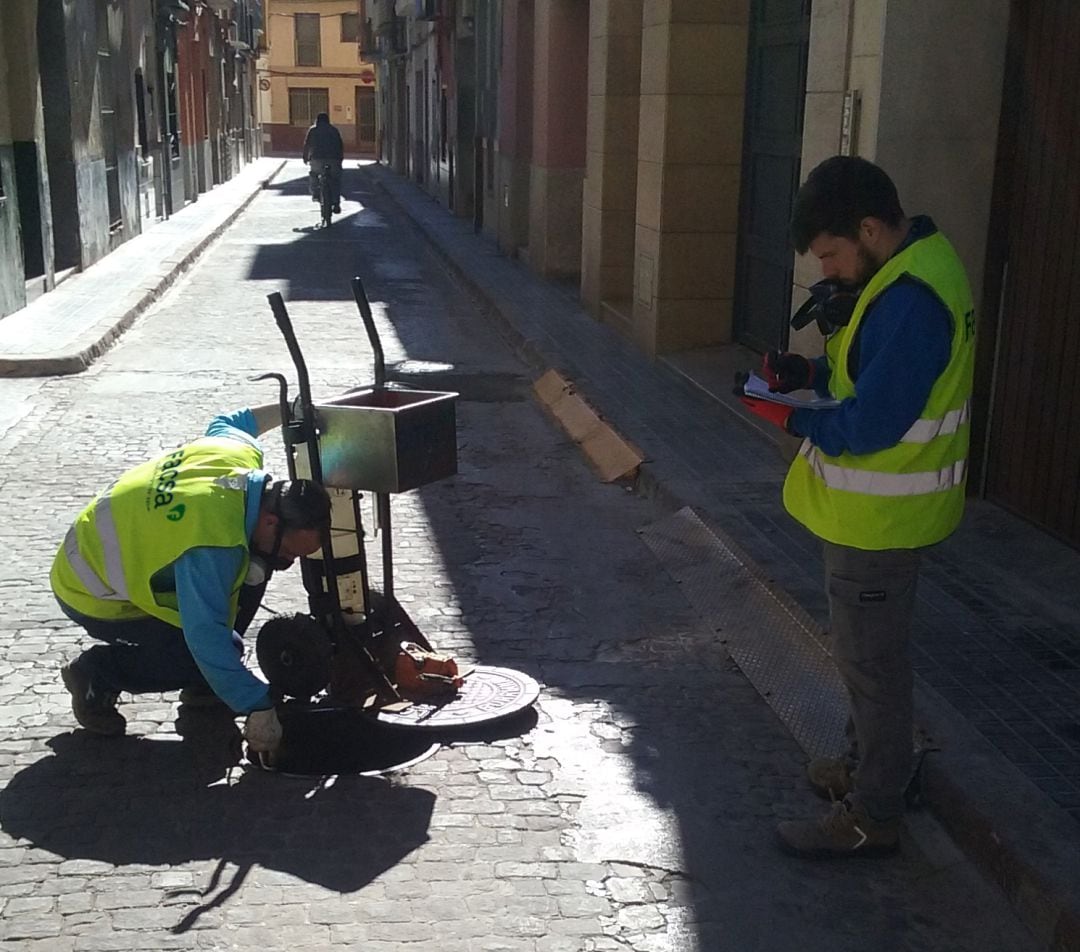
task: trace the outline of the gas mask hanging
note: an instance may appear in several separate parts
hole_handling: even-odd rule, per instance
[[[791,318],[790,324],[793,329],[800,330],[815,320],[823,336],[828,337],[849,323],[862,287],[827,280],[822,280],[809,287],[810,296]]]

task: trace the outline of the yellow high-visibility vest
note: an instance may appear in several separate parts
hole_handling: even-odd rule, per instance
[[[930,289],[944,304],[953,319],[950,360],[934,384],[920,416],[896,445],[873,453],[828,455],[805,439],[787,475],[782,496],[790,514],[823,540],[866,550],[921,547],[941,541],[953,531],[962,517],[967,473],[974,357],[974,304],[964,268],[948,240],[937,232],[915,241],[884,264],[860,295],[849,323],[830,339],[827,349],[831,370],[829,390],[839,401],[856,396],[856,386],[848,371],[849,355],[863,318],[876,299],[900,278],[916,279]]]
[[[247,573],[249,558],[245,525],[247,472],[262,466],[262,451],[244,442],[204,437],[129,470],[85,508],[76,519],[55,557],[50,576],[53,591],[64,604],[87,616],[111,621],[151,616],[181,627],[174,594],[155,593],[151,583],[154,575],[195,547],[222,547],[243,549],[242,566],[232,584],[231,620],[235,619],[240,588]]]

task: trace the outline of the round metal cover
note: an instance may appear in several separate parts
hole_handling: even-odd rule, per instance
[[[378,716],[379,723],[411,729],[437,731],[490,723],[521,712],[533,704],[539,696],[539,683],[526,674],[507,668],[477,665],[465,679],[463,686],[456,695],[447,701],[414,703],[402,711],[379,711]]]

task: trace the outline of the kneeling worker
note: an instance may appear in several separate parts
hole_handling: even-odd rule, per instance
[[[330,501],[323,486],[307,480],[277,482],[261,469],[264,454],[255,436],[277,423],[275,405],[215,417],[203,437],[125,472],[79,514],[56,555],[50,575],[51,587],[64,613],[100,642],[60,670],[78,723],[87,730],[104,735],[123,735],[127,723],[116,707],[118,692],[155,693],[180,690],[190,698],[218,698],[238,714],[247,714],[245,734],[252,751],[272,755],[280,743],[281,730],[268,689],[243,663],[241,637],[258,607],[269,574],[319,549],[330,518]]]

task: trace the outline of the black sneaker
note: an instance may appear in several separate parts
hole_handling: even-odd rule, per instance
[[[91,680],[75,668],[72,663],[61,668],[62,682],[72,696],[72,708],[76,721],[85,729],[94,733],[109,736],[124,735],[126,727],[126,719],[116,710],[117,694],[96,690]]]
[[[340,214],[341,210],[340,204],[334,204],[332,210],[335,214],[336,213]]]

